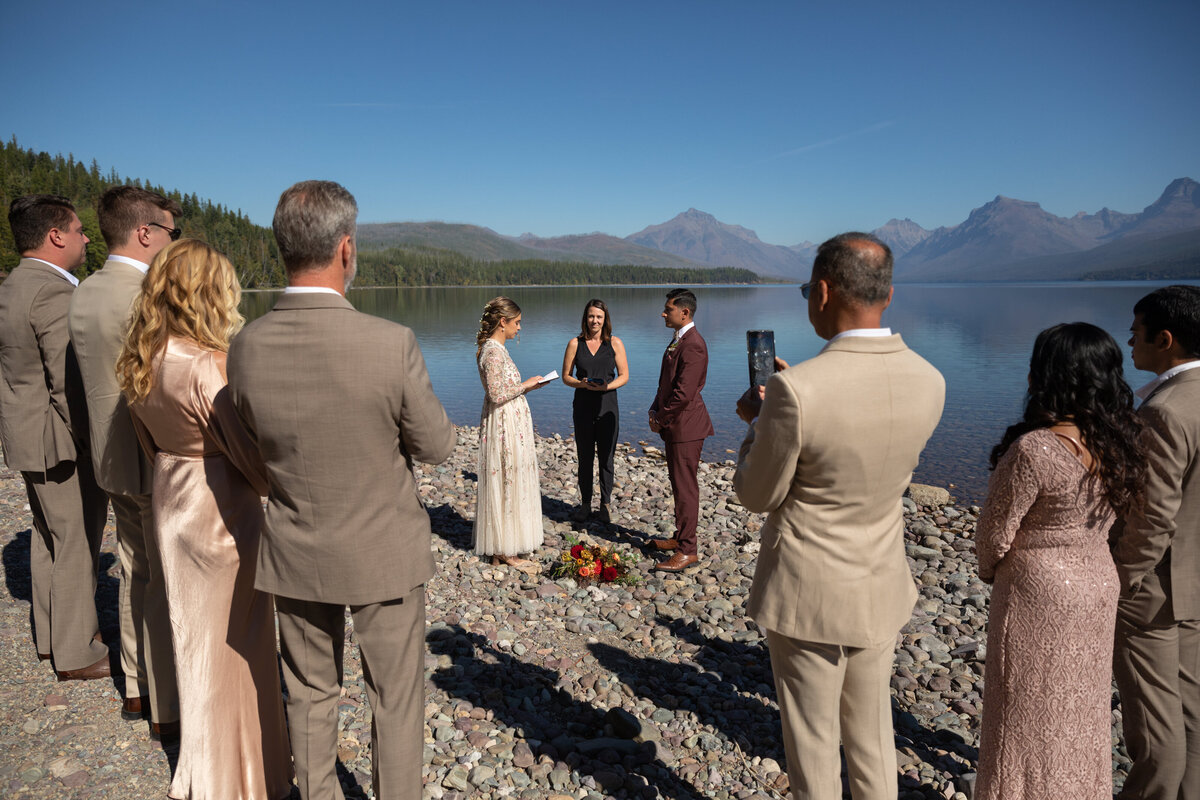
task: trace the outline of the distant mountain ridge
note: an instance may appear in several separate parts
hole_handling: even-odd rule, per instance
[[[901,281],[988,280],[1028,279],[1028,263],[1036,259],[1040,265],[1037,277],[1044,280],[1065,280],[1083,277],[1089,270],[1087,260],[1073,256],[1129,238],[1142,239],[1142,246],[1152,249],[1151,240],[1200,228],[1200,184],[1188,177],[1172,181],[1156,201],[1137,214],[1126,214],[1105,208],[1094,214],[1079,213],[1069,219],[1048,213],[1036,203],[999,196],[974,211],[960,225],[935,230],[897,259],[896,278]],[[1135,252],[1118,249],[1110,252]]]
[[[894,218],[872,232],[894,249],[897,281],[1075,280],[1087,277],[1158,274],[1181,278],[1200,277],[1200,236],[1181,235],[1200,230],[1200,184],[1187,177],[1172,181],[1156,201],[1137,213],[1123,213],[1104,208],[1093,214],[1082,212],[1067,218],[1046,212],[1037,202],[998,196],[973,211],[958,225],[927,230],[909,218]],[[396,246],[444,248],[485,260],[534,258],[616,264],[687,268],[702,266],[747,268],[761,275],[801,280],[808,277],[817,246],[808,241],[788,246],[763,242],[751,228],[723,222],[710,214],[693,208],[622,238],[598,232],[545,238],[528,233],[512,238],[478,226],[432,222],[359,225],[359,242],[366,248]]]
[[[547,238],[526,234],[516,237],[504,236],[488,228],[474,225],[438,222],[395,222],[391,223],[363,223],[358,226],[358,243],[364,249],[384,249],[390,247],[428,248],[450,250],[472,258],[488,261],[538,259],[605,264],[638,265],[675,268],[697,268],[711,265],[697,263],[671,253],[639,246],[620,238],[600,233]]]
[[[664,223],[650,226],[625,238],[630,241],[643,246],[683,256],[694,262],[712,265],[740,265],[761,274],[794,277],[805,267],[806,248],[811,247],[811,243],[796,246],[801,250],[762,242],[754,231],[742,226],[723,223],[710,214],[692,208]]]

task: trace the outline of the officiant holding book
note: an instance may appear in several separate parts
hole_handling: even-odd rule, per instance
[[[601,522],[608,523],[611,518],[610,504],[614,477],[614,457],[619,431],[619,410],[616,390],[628,382],[629,373],[625,349],[620,339],[612,334],[612,326],[607,307],[603,300],[594,298],[588,301],[584,309],[580,334],[569,341],[564,355],[562,381],[575,390],[572,407],[574,431],[578,458],[578,479],[581,505],[571,514],[574,521],[583,522],[591,515],[593,491],[593,465],[599,455],[600,501],[598,515]]]

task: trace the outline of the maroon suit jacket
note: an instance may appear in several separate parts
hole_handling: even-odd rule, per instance
[[[715,432],[701,395],[706,379],[708,359],[707,344],[694,326],[686,333],[673,350],[668,349],[663,356],[657,394],[649,412],[657,419],[661,427],[659,432],[664,441],[673,443],[702,440]]]

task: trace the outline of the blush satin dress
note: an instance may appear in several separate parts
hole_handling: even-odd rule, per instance
[[[260,496],[267,492],[266,472],[255,446],[240,423],[226,388],[226,353],[205,350],[190,340],[171,337],[164,351],[153,359],[154,385],[146,399],[130,406],[138,435],[154,463],[153,507],[166,584],[180,699],[181,735],[179,761],[167,796],[179,800],[278,800],[290,795],[292,770],[276,657],[273,596],[254,589],[257,548],[264,517]]]

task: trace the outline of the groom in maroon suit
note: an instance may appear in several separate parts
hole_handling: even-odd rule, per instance
[[[715,432],[701,395],[706,379],[708,359],[706,343],[694,326],[694,317],[697,305],[695,295],[687,289],[674,289],[668,293],[662,316],[667,327],[675,330],[675,336],[663,356],[657,395],[649,411],[649,427],[663,437],[674,501],[676,530],[673,538],[656,540],[655,545],[658,550],[676,551],[670,558],[656,565],[655,570],[678,572],[698,562],[697,529],[699,496],[697,473],[704,439]]]

